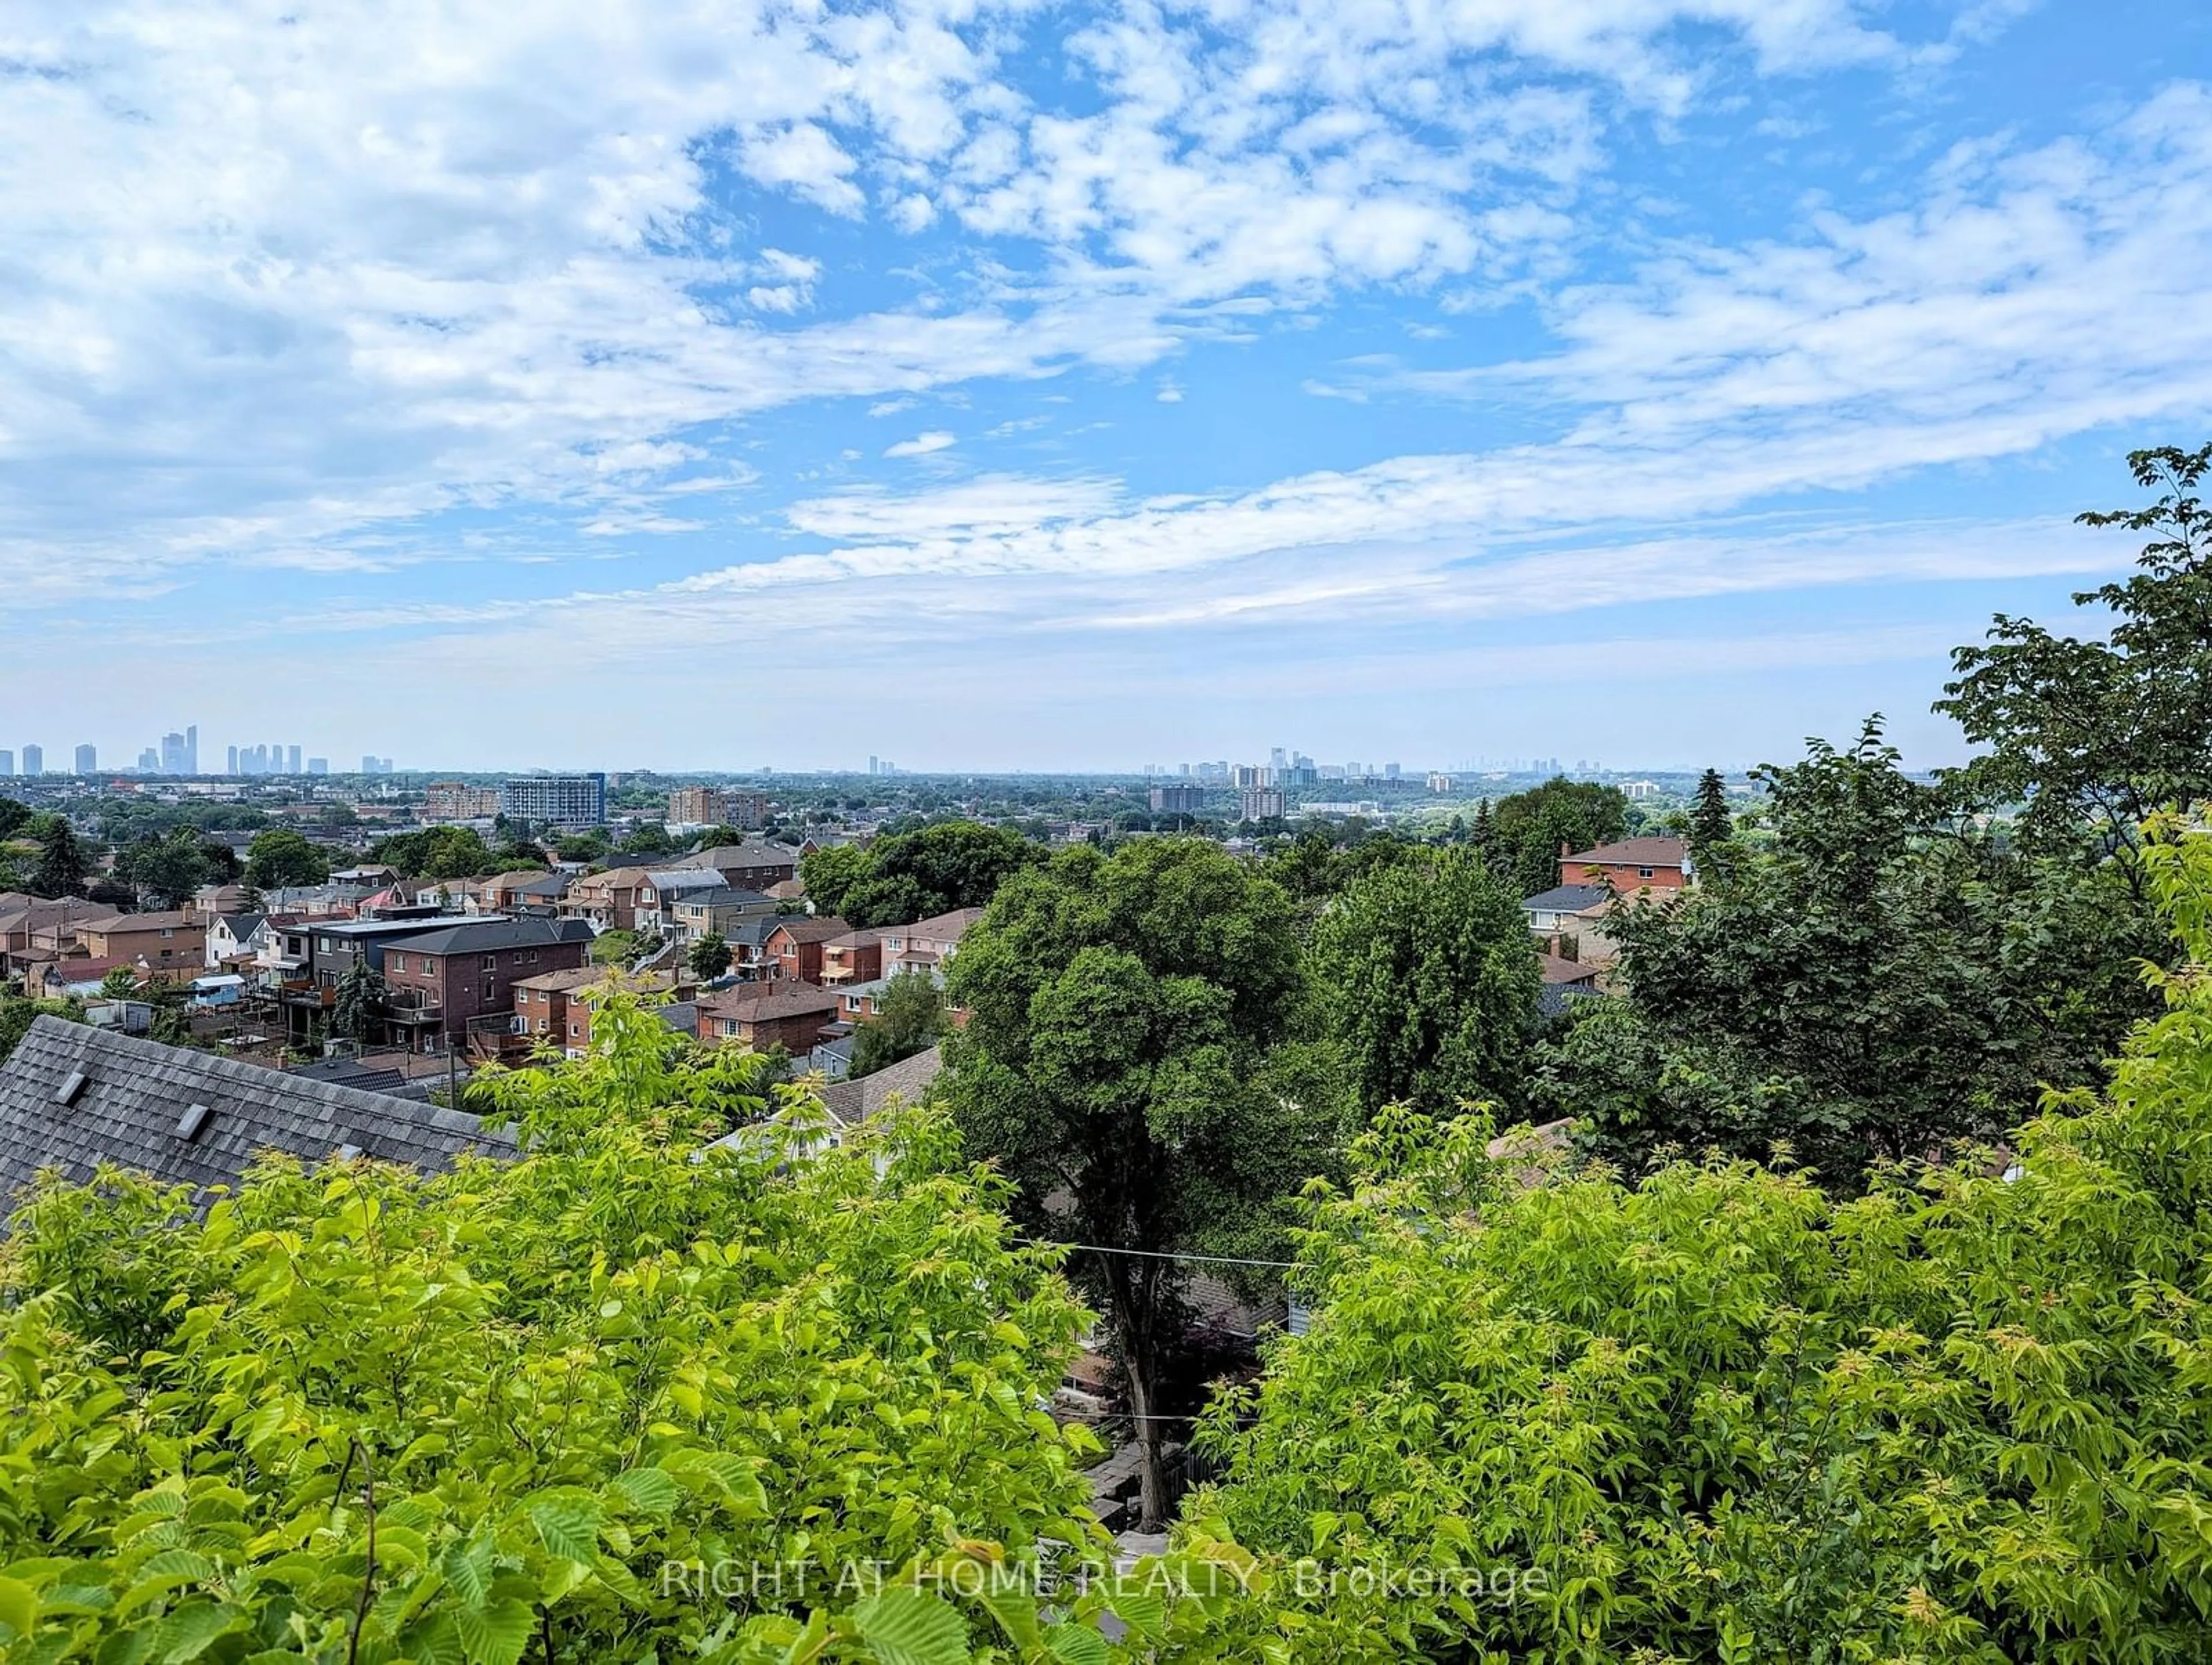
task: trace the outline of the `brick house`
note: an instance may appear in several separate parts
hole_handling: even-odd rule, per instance
[[[833,939],[851,934],[854,928],[840,918],[793,915],[780,920],[763,942],[763,958],[774,963],[773,975],[787,981],[823,982],[823,945]]]
[[[516,980],[584,965],[592,934],[584,921],[519,917],[465,919],[383,941],[383,974],[389,993],[386,1006],[391,1023],[416,1050],[440,1051],[447,1036],[464,1045],[471,1024],[499,1032],[508,1030],[514,1009],[513,986]]]
[[[1617,892],[1626,896],[1641,890],[1680,890],[1690,881],[1691,871],[1686,845],[1681,839],[1661,836],[1641,836],[1572,853],[1563,845],[1560,854],[1559,883],[1562,886],[1610,884]]]
[[[94,958],[142,962],[156,973],[189,968],[195,973],[204,968],[206,927],[201,920],[189,910],[120,915],[84,922],[78,929],[78,940]]]
[[[984,914],[982,908],[971,908],[955,910],[906,925],[885,928],[883,934],[883,975],[890,975],[902,970],[939,970],[951,958],[966,931]]]
[[[586,919],[601,930],[616,929],[629,931],[636,929],[641,894],[651,889],[649,871],[641,866],[626,866],[585,875],[569,883],[560,910],[564,917]]]
[[[776,914],[777,902],[761,892],[717,884],[714,888],[694,891],[674,901],[672,933],[679,941],[694,942],[711,933],[721,934],[726,941],[748,921],[767,918],[772,924]]]
[[[812,1049],[838,1018],[840,996],[830,990],[801,982],[777,982],[758,987],[738,988],[701,999],[697,1005],[699,1039],[714,1045],[738,1044],[764,1051],[777,1046],[795,1058]]]
[[[514,1009],[512,1035],[529,1046],[550,1045],[572,1059],[589,1052],[592,1037],[592,997],[612,985],[606,968],[583,965],[518,980],[514,983]],[[696,1012],[690,1000],[696,987],[688,979],[628,977],[615,981],[624,989],[655,994],[673,994],[676,1001],[653,1008],[670,1027],[682,1033],[696,1035]]]
[[[820,974],[814,980],[828,987],[876,981],[883,976],[884,934],[880,930],[862,928],[829,939],[822,944]]]
[[[738,888],[766,891],[771,886],[796,877],[798,854],[788,848],[760,839],[738,845],[711,847],[672,864],[678,866],[710,869],[720,873],[725,884]]]

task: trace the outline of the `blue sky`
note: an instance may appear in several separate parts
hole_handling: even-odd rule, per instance
[[[1326,761],[1548,754],[1627,765],[1757,762],[1882,710],[1916,763],[1959,756],[1958,737],[1927,712],[1953,646],[2003,610],[2061,617],[2069,594],[2134,552],[2069,517],[2127,499],[2126,449],[2206,438],[2212,399],[2212,9],[2188,2],[1875,3],[1841,0],[1221,0],[1203,6],[796,5],[17,0],[0,25],[0,747],[94,741],[110,763],[195,720],[206,758],[231,741],[295,740],[343,763],[371,749],[416,767],[859,765],[872,752],[916,768],[1123,768],[1298,747]]]

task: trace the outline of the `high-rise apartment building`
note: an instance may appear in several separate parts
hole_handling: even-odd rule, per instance
[[[302,747],[295,744],[287,746],[287,757],[286,774],[295,776],[301,773]]]
[[[15,774],[15,756],[12,750],[0,750],[0,778],[12,777]]]
[[[35,744],[26,744],[21,750],[22,766],[21,772],[26,778],[35,778],[44,774],[43,749]]]
[[[182,732],[171,732],[163,735],[160,743],[161,755],[161,773],[170,775],[182,775],[189,773],[186,764],[185,737]]]
[[[240,757],[239,747],[234,744],[228,746],[226,774],[230,776],[236,776],[240,773]]]
[[[96,747],[90,744],[84,744],[76,746],[74,753],[74,774],[80,777],[91,777],[98,773]]]
[[[1205,796],[1204,788],[1193,785],[1172,785],[1151,787],[1149,794],[1150,809],[1156,813],[1194,814],[1201,812]]]
[[[330,771],[329,759],[323,757],[309,757],[307,761],[307,773],[311,775],[327,775]]]
[[[720,824],[727,819],[727,797],[721,790],[702,785],[680,787],[670,793],[666,815],[667,821],[673,825],[696,826]]]
[[[604,823],[606,781],[604,772],[562,776],[545,775],[508,780],[499,787],[499,810],[507,817],[544,825],[593,826]]]
[[[428,782],[425,788],[422,818],[427,822],[447,822],[489,818],[500,813],[502,795],[498,787],[477,786],[458,781]]]
[[[158,751],[154,748],[149,747],[142,750],[137,760],[137,771],[143,774],[151,775],[158,773],[160,762]]]
[[[1248,821],[1256,821],[1283,818],[1285,811],[1285,794],[1279,789],[1256,787],[1243,791],[1239,795],[1240,818]]]

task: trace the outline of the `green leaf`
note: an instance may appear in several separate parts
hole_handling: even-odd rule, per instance
[[[1054,1657],[1069,1665],[1109,1665],[1110,1650],[1106,1639],[1094,1628],[1073,1623],[1053,1625],[1045,1633],[1045,1644]]]
[[[599,1529],[600,1516],[596,1501],[570,1493],[533,1500],[526,1510],[548,1553],[557,1558],[589,1565],[595,1565],[599,1556]]]
[[[509,1597],[480,1608],[457,1609],[453,1617],[468,1665],[514,1665],[529,1641],[533,1626],[532,1611],[521,1601]]]
[[[488,1538],[479,1536],[466,1542],[452,1546],[441,1559],[441,1567],[447,1584],[467,1607],[483,1607],[489,1597],[495,1571],[492,1545]]]
[[[628,1469],[611,1481],[606,1488],[627,1507],[637,1512],[655,1516],[665,1516],[672,1513],[681,1498],[681,1491],[672,1476],[658,1467]]]
[[[12,1577],[0,1577],[0,1621],[10,1626],[18,1638],[29,1636],[36,1626],[40,1606],[38,1595],[29,1585]]]
[[[893,1585],[857,1604],[851,1613],[853,1623],[881,1665],[964,1665],[969,1656],[965,1627],[957,1612],[939,1597],[906,1585]]]

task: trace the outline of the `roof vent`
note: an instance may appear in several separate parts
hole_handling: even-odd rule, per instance
[[[176,1126],[176,1136],[187,1143],[195,1139],[211,1112],[209,1105],[200,1103],[193,1103],[189,1105]]]
[[[73,1106],[88,1084],[88,1078],[84,1072],[79,1070],[71,1072],[57,1088],[52,1097],[52,1102],[60,1106]]]
[[[362,1146],[351,1143],[339,1145],[335,1153],[337,1159],[343,1161],[351,1161],[360,1158],[364,1153]]]

